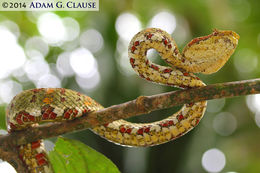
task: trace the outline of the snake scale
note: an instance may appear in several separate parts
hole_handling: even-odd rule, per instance
[[[182,53],[180,53],[175,42],[171,36],[163,30],[156,28],[148,28],[136,34],[130,42],[128,52],[131,65],[136,73],[141,77],[149,81],[170,86],[178,87],[183,89],[187,88],[204,86],[205,84],[197,77],[193,73],[202,73],[209,74],[218,71],[226,62],[233,53],[238,43],[239,35],[232,31],[225,31],[215,30],[212,34],[194,39],[186,45]],[[27,90],[15,96],[7,108],[7,123],[9,132],[23,129],[43,122],[71,120],[78,117],[86,115],[90,112],[103,109],[101,105],[89,97],[78,92],[62,88],[41,88],[37,89]],[[95,127],[91,130],[110,141],[121,145],[130,146],[149,146],[156,145],[170,141],[183,135],[195,127],[202,118],[206,108],[206,101],[201,102],[186,104],[176,113],[160,121],[149,123],[131,123],[124,120],[120,120],[107,124]],[[37,173],[48,173],[53,171],[43,147],[42,141],[36,141],[29,144],[19,146],[19,155],[28,168],[30,172]],[[162,66],[155,64],[148,60],[146,55],[148,50],[153,48],[160,54],[161,58],[167,62],[170,66]]]

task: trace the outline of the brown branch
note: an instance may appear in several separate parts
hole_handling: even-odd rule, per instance
[[[134,100],[124,103],[117,105],[112,106],[95,112],[90,113],[86,116],[70,121],[58,123],[50,123],[28,129],[21,131],[13,132],[6,135],[0,136],[0,147],[1,149],[8,148],[19,145],[24,144],[41,139],[53,137],[67,133],[85,129],[93,127],[98,125],[108,123],[120,119],[125,119],[134,116],[151,112],[156,110],[168,108],[179,105],[206,100],[239,96],[260,93],[260,79],[252,79],[254,80],[241,81],[217,84],[210,85],[202,87],[176,91],[150,96],[141,96]],[[0,157],[4,160],[11,160],[0,150]],[[15,164],[19,165],[18,161],[13,158],[14,166]]]
[[[8,147],[1,147],[0,150],[0,158],[6,161],[12,165],[16,170],[17,172],[28,173],[29,171],[25,165],[19,157],[19,156],[18,152],[17,147],[10,146]]]

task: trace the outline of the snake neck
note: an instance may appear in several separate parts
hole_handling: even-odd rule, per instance
[[[150,28],[141,32],[135,36],[132,40],[129,45],[128,53],[130,58],[130,62],[132,66],[135,71],[140,77],[144,78],[149,81],[162,84],[182,88],[189,88],[194,87],[203,86],[204,84],[200,79],[193,74],[185,71],[184,66],[183,56],[180,54],[175,41],[171,38],[169,34],[159,29],[154,28]],[[156,50],[166,62],[173,67],[162,66],[155,64],[148,60],[147,55],[147,51],[152,48]]]

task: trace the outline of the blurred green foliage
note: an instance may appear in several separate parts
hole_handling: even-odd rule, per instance
[[[210,75],[199,75],[202,80],[207,84],[257,78],[260,74],[259,62],[260,48],[260,1],[254,0],[198,0],[188,1],[178,0],[174,1],[170,0],[159,1],[137,0],[100,0],[100,10],[97,12],[54,12],[61,17],[72,17],[79,23],[81,32],[89,28],[93,28],[99,31],[103,37],[104,41],[104,48],[99,52],[94,55],[98,63],[101,77],[101,81],[95,90],[90,91],[81,89],[77,84],[73,76],[62,80],[62,87],[75,89],[79,91],[87,94],[99,102],[106,107],[115,104],[122,103],[134,99],[140,95],[154,94],[173,90],[172,88],[150,83],[141,79],[136,75],[127,76],[121,73],[117,63],[116,48],[118,37],[115,27],[116,20],[119,15],[125,12],[131,13],[137,16],[142,23],[143,28],[147,27],[149,21],[155,14],[163,10],[169,11],[183,20],[187,23],[187,27],[190,34],[186,39],[177,44],[182,49],[192,38],[208,34],[215,28],[225,30],[232,30],[236,32],[240,35],[239,45],[235,53],[223,68],[217,73]],[[224,107],[215,112],[211,112],[207,111],[199,126],[186,135],[175,141],[161,145],[148,148],[128,148],[116,145],[105,140],[87,130],[64,136],[79,140],[110,158],[118,167],[121,172],[132,173],[140,173],[147,172],[151,173],[162,172],[167,173],[206,172],[203,168],[201,162],[203,153],[209,149],[213,148],[217,148],[225,154],[226,162],[223,172],[242,172],[253,173],[260,172],[260,152],[259,148],[260,138],[260,130],[255,121],[255,114],[249,110],[246,103],[246,97],[239,97],[225,100]],[[20,30],[19,44],[24,47],[27,39],[33,36],[40,35],[36,23],[32,22],[28,17],[28,12],[0,12],[0,21],[9,20],[13,21],[19,26]],[[215,132],[213,125],[214,119],[220,112],[228,112],[235,116],[236,122],[236,128],[234,132],[227,136],[222,136]],[[240,51],[248,50],[256,56],[256,62],[249,72],[243,72],[240,60],[239,61]],[[130,121],[141,122],[160,119],[166,115],[170,114],[178,109],[175,108],[168,110],[157,111],[151,115],[132,118]],[[58,55],[64,51],[61,47],[53,47],[49,46],[50,50],[45,59],[48,63],[56,63]],[[31,82],[20,82],[25,90],[36,86]],[[245,56],[242,60],[245,66],[248,66],[247,59],[250,61],[252,57]],[[3,128],[4,116],[4,112],[1,107],[1,120],[0,124]],[[210,101],[209,106],[216,103]],[[0,64],[3,59],[6,57],[1,57]],[[173,37],[177,36],[173,31]]]

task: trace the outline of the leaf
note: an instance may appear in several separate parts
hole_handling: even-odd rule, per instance
[[[55,173],[72,173],[70,172],[77,173],[118,173],[120,172],[117,167],[113,164],[113,162],[100,153],[86,145],[78,141],[70,139],[63,138],[59,137],[57,141],[53,152],[52,150],[49,154],[50,161],[54,169]]]
[[[6,126],[5,115],[5,107],[4,106],[0,106],[0,129],[2,129],[6,130]]]

